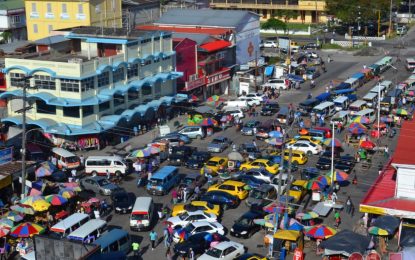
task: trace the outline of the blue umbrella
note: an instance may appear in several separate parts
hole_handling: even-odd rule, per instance
[[[281,132],[277,131],[272,131],[268,133],[270,139],[271,138],[282,138],[283,136],[283,134]]]
[[[57,170],[56,166],[49,161],[46,161],[40,164],[42,165],[35,171],[36,177],[41,177],[50,176],[53,172]]]

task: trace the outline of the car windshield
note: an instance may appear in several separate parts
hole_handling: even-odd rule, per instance
[[[148,220],[149,218],[148,214],[134,214],[134,212],[131,216],[131,219],[134,220]]]
[[[224,143],[223,142],[223,140],[221,139],[213,139],[211,143],[218,144]]]
[[[65,158],[66,160],[66,162],[71,163],[79,162],[78,161],[78,157],[74,156],[69,157]]]
[[[193,155],[189,158],[192,160],[201,160],[204,158],[200,155]]]
[[[128,198],[127,194],[122,194],[114,196],[114,198],[113,198],[115,202],[128,202]]]
[[[149,180],[149,184],[153,186],[158,186],[162,184],[162,180],[158,179],[153,179],[153,178]]]
[[[257,152],[257,149],[254,147],[247,147],[245,148],[246,152],[250,153]]]
[[[185,150],[181,149],[175,149],[173,152],[174,154],[179,155],[184,155],[185,154]]]
[[[253,198],[257,199],[261,199],[261,198],[265,197],[265,196],[264,192],[257,190],[253,190],[251,193],[250,197]]]
[[[183,220],[187,218],[188,218],[189,214],[186,212],[182,214],[178,217],[182,220]]]
[[[222,253],[223,252],[219,249],[215,248],[213,248],[209,249],[206,253],[206,254],[215,258],[220,258],[220,257]]]
[[[301,191],[304,189],[300,186],[295,185],[291,187],[291,190],[296,191]]]
[[[214,161],[208,161],[207,164],[209,166],[217,166],[218,164],[218,162]]]
[[[190,177],[187,177],[183,179],[183,183],[188,184],[192,184],[193,183],[195,179]]]
[[[214,207],[214,205],[210,203],[207,203],[206,205],[209,209],[213,209]]]
[[[100,179],[102,180],[98,180],[99,187],[100,186],[104,186],[110,184],[110,182],[106,179]]]
[[[238,219],[237,223],[244,226],[248,226],[250,224],[250,220],[246,218],[242,217],[239,219]]]
[[[195,229],[195,226],[191,223],[190,223],[184,228],[185,232],[185,233],[189,234],[190,233]]]

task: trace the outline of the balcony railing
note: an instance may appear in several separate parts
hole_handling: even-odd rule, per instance
[[[214,8],[214,7],[225,8],[236,8],[245,9],[243,8],[252,9],[276,9],[287,10],[316,11],[314,10],[320,11],[324,11],[326,8],[326,2],[318,0],[314,1],[289,0],[288,1],[282,0],[210,0],[210,6]]]

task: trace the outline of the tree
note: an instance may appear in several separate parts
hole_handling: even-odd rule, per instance
[[[2,40],[6,43],[8,43],[11,38],[12,35],[11,32],[7,31],[4,31],[4,32],[0,34],[0,39],[1,37],[0,42]]]
[[[270,17],[266,22],[261,25],[262,29],[269,30],[269,29],[277,31],[278,29],[282,29],[285,32],[287,28],[287,24],[280,20],[275,18],[276,17]]]
[[[332,0],[326,0],[326,6],[328,15],[333,15],[344,22],[349,23],[356,23],[359,16],[362,21],[366,21],[377,20],[377,11],[380,10],[382,14],[382,17],[388,17],[389,13],[389,7],[390,3],[389,0],[375,0],[377,1],[369,0],[350,0],[346,1]]]

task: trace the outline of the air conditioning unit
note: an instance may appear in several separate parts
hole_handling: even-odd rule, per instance
[[[84,61],[80,58],[70,58],[69,60],[68,58],[68,63],[73,63],[80,64]]]

